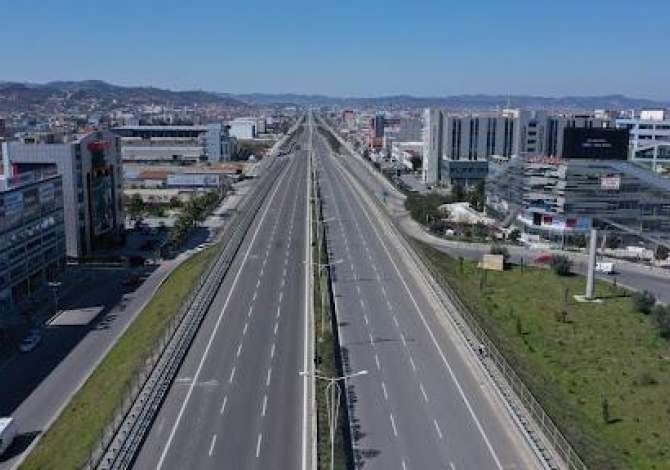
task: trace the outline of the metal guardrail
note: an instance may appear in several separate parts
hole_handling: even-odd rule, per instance
[[[194,289],[168,327],[166,332],[156,345],[155,351],[147,360],[143,370],[129,388],[127,394],[114,418],[101,435],[98,443],[84,468],[115,469],[125,469],[131,466],[183,360],[213,300],[224,277],[275,180],[286,166],[285,161],[273,161],[251,199],[246,199],[231,222],[227,237],[222,240],[219,255],[202,276]]]
[[[476,350],[480,345],[484,346],[489,363],[482,361],[487,371],[496,383],[508,403],[548,464],[554,468],[558,468],[552,458],[551,451],[543,447],[541,439],[536,435],[526,416],[530,417],[570,470],[587,470],[587,467],[570,443],[512,367],[487,334],[479,325],[476,319],[440,272],[436,270],[432,263],[420,249],[414,249],[413,245],[417,242],[400,227],[399,222],[392,217],[388,217],[406,252],[418,254],[419,267],[425,269],[438,284],[442,291],[435,289],[436,293],[445,307],[451,304],[457,311],[458,317],[451,315],[471,347]],[[372,194],[372,200],[385,213],[385,208],[376,194]],[[369,193],[367,187],[355,171],[351,173]],[[518,398],[523,408],[519,408],[515,403],[514,397]],[[377,171],[368,165],[368,170],[372,172]],[[460,322],[458,316],[462,319],[465,325]],[[447,299],[443,298],[441,294],[446,295]],[[366,162],[358,162],[365,166]]]

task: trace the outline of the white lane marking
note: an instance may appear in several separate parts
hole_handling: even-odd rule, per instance
[[[435,418],[433,421],[433,423],[435,428],[438,435],[441,440],[443,439],[443,435],[438,423]]]
[[[473,408],[443,351],[438,342],[406,281],[377,228],[375,227],[372,219],[364,207],[362,202],[355,198],[354,199],[361,209],[382,246],[398,277],[402,283],[432,341],[440,356],[465,405],[489,451],[498,469],[503,470],[502,464],[496,453]],[[348,186],[354,191],[355,190],[351,182],[345,178]]]
[[[451,470],[456,470],[456,467],[454,463],[452,462],[454,461],[450,461],[450,466]]]
[[[286,277],[287,271],[285,267],[283,270],[283,277]]]
[[[256,291],[255,291],[253,296],[252,299],[252,303],[256,301],[258,292]]]
[[[428,396],[426,392],[422,383],[420,382],[419,384],[420,390],[423,396],[424,400],[427,403],[429,401]]]
[[[224,414],[228,399],[226,394],[226,396],[224,396],[224,401],[223,399],[222,405],[220,409],[220,414],[222,415]]]
[[[281,174],[281,179],[277,182],[274,190],[262,214],[255,231],[245,253],[244,257],[231,286],[221,311],[213,328],[204,351],[197,368],[186,396],[183,401],[179,412],[170,432],[168,439],[163,449],[157,466],[157,470],[161,469],[165,461],[166,457],[186,408],[203,368],[210,349],[222,321],[223,317],[233,293],[236,292],[236,286],[245,266],[252,248],[275,196],[278,190],[281,186],[281,182],[288,172]]]
[[[383,393],[385,400],[388,400],[388,395],[384,380],[383,382],[382,380],[381,384],[383,391]]]
[[[378,370],[382,370],[381,369],[379,358],[377,354],[375,354],[375,359],[376,365]]]
[[[263,265],[260,272],[260,277],[263,277],[264,275],[264,270],[265,264],[263,264]]]
[[[365,315],[364,313],[363,317],[366,325],[370,324],[369,323],[366,313]]]
[[[402,342],[405,348],[407,348],[407,344],[406,339],[403,333],[400,334]]]
[[[361,291],[360,287],[361,286],[357,285],[355,287],[358,294],[360,295]]]
[[[392,425],[393,432],[396,438],[398,436],[396,424],[392,413],[388,416],[390,416],[391,425]]]
[[[394,323],[397,328],[400,328],[399,323],[396,316],[394,314],[393,319]],[[389,306],[390,308],[390,303]]]
[[[250,307],[248,311],[248,315],[247,313],[248,318],[250,318],[253,312],[253,305],[251,306]]]
[[[274,342],[271,347],[271,351],[270,356],[272,358],[274,358],[276,346]]]
[[[238,346],[236,353],[236,357],[239,357],[241,353],[242,348],[242,344],[241,342]]]
[[[276,317],[278,320],[281,314],[281,306],[278,306],[276,316]]]
[[[262,433],[259,433],[257,442],[256,451],[256,458],[259,458],[262,439]]]
[[[362,309],[366,308],[365,307],[365,305],[363,300],[362,297],[359,301]]]
[[[403,470],[407,470],[407,466],[405,460],[402,460],[402,468]]]
[[[243,335],[246,335],[248,328],[248,322],[245,322],[245,324],[243,330]]]
[[[215,433],[212,437],[209,449],[209,453],[208,453],[210,457],[213,455],[214,447],[216,443],[217,437],[217,436]]]
[[[369,341],[372,346],[374,346],[374,339],[371,333],[369,333]]]
[[[270,367],[267,372],[266,383],[266,387],[269,386],[271,378],[272,370],[272,368]]]
[[[264,417],[266,413],[267,407],[267,395],[264,395],[264,398],[262,407],[261,416]]]
[[[231,371],[231,372],[228,383],[232,383],[233,380],[236,372],[236,367],[234,366]]]
[[[413,356],[409,356],[410,363],[412,368],[415,373],[417,370],[415,363],[412,357]]]
[[[279,298],[278,302],[281,303],[283,299],[283,295],[284,295],[283,291],[280,291]]]
[[[275,322],[274,327],[274,335],[277,335],[278,327],[278,322]]]
[[[256,285],[256,289],[258,289],[260,286],[261,282],[260,277],[257,281]]]

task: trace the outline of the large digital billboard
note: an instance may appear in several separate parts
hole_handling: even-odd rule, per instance
[[[563,158],[575,158],[605,160],[626,160],[628,156],[629,136],[627,129],[602,128],[584,128],[570,127],[564,129]]]

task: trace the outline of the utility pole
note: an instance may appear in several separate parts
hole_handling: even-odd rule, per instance
[[[588,300],[593,300],[594,296],[594,290],[595,274],[596,262],[597,240],[597,230],[592,228],[590,233],[589,248],[588,264],[587,281],[585,297]]]

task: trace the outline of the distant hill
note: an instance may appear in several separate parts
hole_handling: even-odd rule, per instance
[[[95,101],[99,108],[104,108],[121,105],[137,105],[148,104],[181,106],[211,104],[218,104],[234,107],[249,107],[247,103],[229,96],[203,91],[175,91],[151,87],[127,87],[110,84],[100,80],[89,80],[85,81],[57,81],[44,84],[33,84],[10,82],[0,82],[0,112],[17,111],[34,111],[39,107],[48,112],[67,109],[77,106],[88,106]]]
[[[577,110],[608,109],[618,109],[665,108],[670,107],[670,102],[658,101],[628,97],[621,95],[591,96],[572,96],[556,98],[524,95],[460,95],[441,97],[418,97],[403,95],[369,98],[343,98],[318,95],[280,94],[258,94],[230,95],[246,102],[258,105],[270,105],[280,103],[289,103],[300,106],[345,106],[387,108],[393,107],[406,108],[441,107],[457,109],[493,109],[497,107],[505,107],[508,102],[514,107],[532,109]]]

